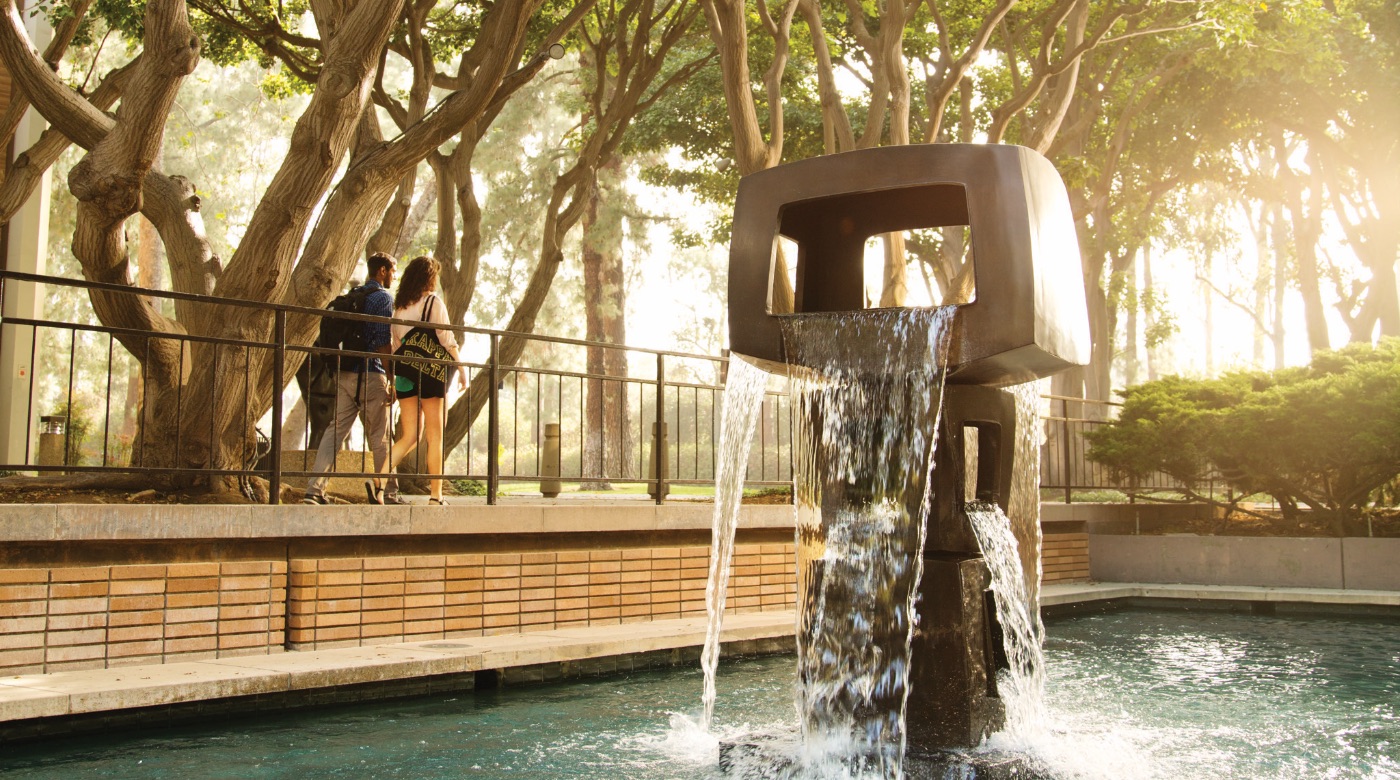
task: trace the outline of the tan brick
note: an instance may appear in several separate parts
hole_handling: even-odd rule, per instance
[[[28,584],[26,585],[13,585],[0,587],[0,602],[31,601],[43,601],[48,598],[49,588],[48,584]]]
[[[409,584],[427,582],[441,582],[445,580],[445,568],[423,568],[419,569],[407,569],[405,579]]]
[[[317,559],[316,564],[316,571],[323,572],[358,571],[362,569],[364,560],[360,558],[351,557],[347,558],[327,558]]]
[[[107,654],[108,658],[128,658],[134,656],[159,656],[163,651],[163,642],[158,639],[153,640],[112,642],[108,647]]]
[[[446,564],[446,557],[443,555],[427,555],[423,556],[408,556],[405,560],[405,568],[411,569],[418,568],[443,568]]]
[[[594,560],[589,563],[589,574],[606,573],[616,573],[621,571],[621,560]]]
[[[395,569],[393,570],[382,570],[364,571],[362,580],[365,585],[378,584],[397,584],[405,582],[406,578],[406,572],[402,569]]]
[[[219,574],[220,564],[216,562],[207,562],[205,563],[188,563],[168,564],[167,569],[167,578],[202,578],[215,577]]]
[[[580,574],[572,574],[555,577],[555,587],[570,587],[574,586],[587,585],[589,580],[589,575],[585,573]]]
[[[556,562],[561,564],[568,563],[585,562],[589,560],[589,551],[585,550],[574,550],[570,551],[556,551]]]
[[[52,664],[62,662],[105,658],[106,653],[106,646],[102,644],[80,644],[76,643],[56,644],[51,641],[45,652],[45,664]]]
[[[624,621],[630,618],[643,617],[649,617],[651,613],[650,604],[641,604],[637,605],[624,605],[621,607],[620,616]]]
[[[218,634],[236,634],[257,633],[266,634],[270,628],[270,624],[268,618],[254,618],[250,619],[221,621],[218,625]]]
[[[650,548],[653,560],[664,559],[679,559],[681,554],[679,547],[658,547],[656,548]]]
[[[361,608],[367,611],[371,610],[402,609],[404,605],[404,597],[400,595],[388,596],[363,599]]]
[[[402,583],[387,583],[375,585],[366,585],[361,588],[361,596],[365,598],[390,597],[401,597],[404,593],[404,587]]]
[[[337,613],[358,612],[362,607],[362,599],[337,599],[335,600],[322,600],[317,603],[317,612],[322,614],[327,613]]]
[[[167,580],[166,593],[213,592],[217,591],[219,586],[219,577],[192,577],[190,578],[174,578]]]
[[[485,566],[449,566],[444,569],[444,579],[451,581],[458,580],[479,580],[484,578]]]
[[[164,625],[164,636],[168,639],[199,636],[213,635],[217,633],[217,622],[211,621],[207,622],[200,622],[169,624]]]
[[[385,557],[375,557],[363,559],[363,567],[366,572],[373,570],[401,570],[405,568],[405,557],[401,556],[389,556]]]
[[[229,591],[268,589],[271,585],[271,575],[247,575],[245,576],[225,576],[221,578],[220,590]]]
[[[218,617],[218,606],[198,607],[166,610],[166,615],[165,619],[167,624],[173,624],[216,621]]]
[[[404,597],[404,606],[406,609],[411,608],[442,607],[445,603],[445,597],[441,594],[421,594],[417,595],[409,595]]]
[[[49,598],[54,599],[87,598],[108,595],[108,581],[101,581],[74,583],[54,583],[49,586]]]
[[[531,577],[522,577],[520,583],[521,589],[547,588],[552,588],[555,584],[556,577],[550,576],[533,576]]]
[[[182,608],[215,606],[219,605],[219,594],[215,592],[205,592],[170,594],[166,596],[165,604],[167,608]]]
[[[582,596],[586,596],[589,590],[589,586],[585,584],[581,585],[555,588],[555,594],[556,598],[568,598]]]
[[[289,571],[293,573],[302,572],[312,572],[316,571],[317,560],[313,559],[292,559],[288,561]]]
[[[41,647],[32,649],[0,650],[0,670],[9,670],[10,667],[25,666],[44,663],[45,650]]]
[[[317,587],[359,586],[362,581],[362,572],[356,571],[338,571],[320,572],[317,577]]]
[[[619,622],[620,614],[620,607],[606,607],[590,608],[589,613],[589,621],[593,624],[615,624]]]
[[[441,580],[433,580],[435,581],[411,582],[406,583],[404,591],[406,595],[437,594],[441,594],[445,592],[445,582]]]
[[[503,603],[487,603],[483,605],[483,614],[488,616],[495,615],[519,615],[519,603],[514,601]]]
[[[475,593],[447,594],[444,599],[444,604],[449,605],[474,604],[481,604],[484,600],[484,594],[480,592]]]
[[[105,628],[108,623],[108,613],[82,613],[67,615],[59,615],[49,616],[47,623],[47,631],[77,630],[86,629]]]
[[[219,617],[220,621],[244,619],[258,617],[265,618],[271,616],[271,605],[266,603],[259,604],[233,605],[220,606]]]
[[[408,620],[407,615],[404,624],[404,634],[406,638],[413,635],[422,636],[442,636],[444,622],[441,618],[412,621]]]
[[[640,559],[623,560],[621,563],[621,571],[625,573],[648,572],[652,571],[652,561],[649,559]]]
[[[445,606],[443,614],[445,618],[473,617],[479,617],[484,614],[484,608],[482,604],[468,604],[464,605],[451,605]]]
[[[158,624],[142,625],[122,627],[113,627],[108,630],[106,641],[113,643],[146,640],[160,640],[164,635],[164,627]]]
[[[602,607],[615,607],[620,605],[622,596],[614,594],[599,594],[595,595],[591,594],[589,598],[589,603],[590,609]]]
[[[556,624],[561,623],[579,621],[586,621],[588,616],[588,609],[570,609],[568,610],[556,610],[555,615]]]
[[[518,614],[514,613],[509,614],[493,615],[487,615],[483,617],[483,629],[505,628],[508,627],[513,628],[519,625]]]
[[[483,621],[481,617],[464,617],[448,618],[443,621],[444,634],[448,636],[457,636],[470,635],[467,633],[479,633],[482,627]]]
[[[616,585],[620,583],[621,577],[620,572],[604,572],[600,573],[594,573],[589,575],[589,586],[608,585]]]
[[[588,599],[586,595],[582,597],[568,598],[556,598],[554,602],[556,610],[563,610],[582,609],[587,607]]]
[[[487,566],[516,566],[520,565],[521,557],[520,553],[498,553],[494,554],[487,554],[483,563]]]
[[[679,591],[654,591],[651,595],[653,603],[677,603],[681,600]]]
[[[314,641],[318,643],[342,640],[357,639],[359,635],[359,626],[338,626],[340,627],[317,628],[314,633]]]
[[[103,612],[109,609],[108,599],[104,597],[86,598],[48,601],[48,614],[71,614],[87,612]],[[10,605],[0,603],[0,616],[5,616],[5,608]],[[12,606],[19,606],[29,602],[18,602]]]
[[[0,624],[0,634],[40,632],[44,631],[47,623],[47,618],[43,616],[30,616],[26,617],[9,618]]]
[[[484,565],[484,555],[480,554],[450,554],[445,557],[445,565],[449,567],[480,567]]]
[[[650,571],[637,571],[629,572],[623,571],[620,576],[621,582],[626,583],[648,583],[652,579]]]
[[[324,587],[318,588],[318,598],[323,599],[359,598],[362,594],[361,586],[355,585]]]
[[[47,663],[45,669],[45,673],[54,673],[84,671],[102,669],[106,667],[106,659],[101,657],[97,658],[67,661],[59,661]]]
[[[483,578],[488,582],[504,579],[518,579],[520,575],[520,566],[485,566],[483,574]]]
[[[556,577],[565,576],[570,576],[582,574],[587,575],[589,563],[585,562],[576,562],[564,563],[562,562],[556,565],[555,570]]]
[[[392,609],[372,610],[367,611],[362,614],[362,625],[368,626],[373,625],[391,623],[401,623],[404,619],[404,610],[401,608],[390,608]]]
[[[652,584],[648,582],[625,582],[620,585],[619,593],[625,594],[631,594],[648,593],[652,592]]]
[[[520,582],[518,577],[506,577],[502,578],[488,579],[484,581],[484,589],[487,591],[510,590],[518,590]]]
[[[268,575],[272,574],[272,561],[238,561],[236,562],[223,562],[220,567],[220,573],[224,576],[237,576]]]
[[[109,602],[109,609],[114,612],[129,611],[144,611],[154,609],[162,609],[165,605],[165,597],[161,595],[144,595],[142,596],[132,596],[110,597]],[[1,610],[4,605],[0,605]]]
[[[379,624],[368,624],[361,627],[361,635],[362,639],[375,639],[381,642],[396,642],[402,639],[403,633],[403,628],[401,620],[396,622],[386,622]]]
[[[597,549],[589,551],[589,562],[612,561],[620,561],[622,557],[622,549]]]
[[[157,594],[164,593],[166,581],[162,579],[132,579],[128,580],[116,580],[110,583],[109,593],[113,596],[126,595]]]
[[[251,648],[268,646],[268,635],[264,633],[221,634],[218,638],[218,646],[221,651]]]
[[[478,578],[473,580],[450,580],[446,582],[445,592],[449,593],[456,593],[479,592],[484,590],[484,582]]]
[[[537,631],[544,630],[551,630],[554,626],[554,616],[553,612],[543,612],[541,613],[522,613],[520,621],[520,625],[523,630]]]
[[[707,558],[711,549],[707,546],[689,546],[680,548],[680,557],[683,559]]]
[[[110,566],[91,566],[89,567],[72,567],[52,568],[49,573],[49,581],[55,583],[66,583],[105,580],[110,579]]]
[[[346,626],[358,626],[361,619],[360,613],[356,612],[354,613],[321,613],[316,615],[315,620],[315,625],[317,629],[325,627]]]
[[[316,620],[314,615],[306,615],[294,614],[287,617],[287,627],[296,631],[310,629],[314,628]]]
[[[27,584],[45,584],[49,582],[49,568],[20,568],[18,569],[0,569],[0,586]],[[0,587],[0,594],[4,589]]]
[[[10,632],[0,634],[0,651],[44,647],[46,633],[42,630],[22,633]]]

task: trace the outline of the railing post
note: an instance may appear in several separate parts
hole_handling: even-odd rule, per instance
[[[544,428],[540,473],[541,477],[539,486],[542,496],[546,498],[556,498],[561,491],[561,482],[559,478],[561,473],[561,423],[545,423]]]
[[[489,373],[488,407],[487,464],[487,505],[496,505],[499,486],[499,411],[498,407],[499,377],[499,336],[493,333],[490,338]]]
[[[1065,484],[1065,504],[1072,504],[1072,481],[1073,483],[1071,460],[1071,452],[1068,407],[1068,399],[1062,399],[1062,450],[1063,456],[1062,473]]]
[[[274,315],[274,350],[271,441],[271,474],[269,482],[269,502],[273,505],[279,505],[282,479],[282,441],[284,373],[286,332],[286,311],[278,309]]]
[[[653,428],[653,465],[655,479],[651,494],[657,505],[663,504],[667,492],[666,467],[666,430],[664,400],[665,378],[665,368],[664,355],[657,353],[656,403],[656,413]]]

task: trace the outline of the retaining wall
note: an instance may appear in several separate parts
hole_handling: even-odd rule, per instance
[[[1299,538],[1093,535],[1089,537],[1091,575],[1094,580],[1113,582],[1174,583],[1400,591],[1400,569],[1394,562],[1400,559],[1400,539],[1364,538]]]

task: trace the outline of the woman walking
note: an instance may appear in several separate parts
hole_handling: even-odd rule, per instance
[[[416,446],[421,436],[426,445],[426,474],[443,474],[443,433],[446,390],[452,374],[456,373],[460,388],[466,389],[465,374],[446,364],[414,361],[413,357],[460,362],[456,333],[449,329],[427,327],[431,325],[450,325],[447,307],[436,294],[440,263],[431,257],[420,256],[411,261],[402,275],[394,300],[394,319],[415,320],[422,324],[414,326],[401,324],[392,324],[392,337],[395,354],[403,357],[397,362],[395,387],[400,406],[400,434],[390,453],[389,470],[393,471],[404,457]],[[429,505],[443,505],[441,479],[431,479],[429,483]]]

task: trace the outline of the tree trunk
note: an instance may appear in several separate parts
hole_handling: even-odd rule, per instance
[[[618,344],[626,344],[626,300],[622,246],[623,232],[622,215],[617,203],[607,197],[621,184],[622,166],[618,157],[601,167],[599,195],[589,206],[583,219],[583,270],[585,301],[586,340]],[[595,376],[587,381],[585,406],[586,414],[585,425],[584,476],[594,488],[610,489],[609,479],[630,477],[631,442],[626,385],[621,379],[627,376],[626,352],[590,346],[587,350],[587,372]],[[617,380],[603,380],[597,376],[617,377]]]

